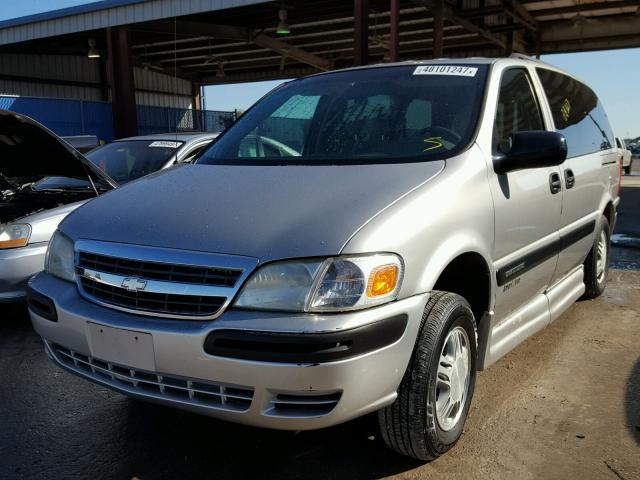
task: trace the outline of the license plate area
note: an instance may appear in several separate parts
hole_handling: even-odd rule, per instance
[[[155,371],[155,359],[152,334],[147,333],[110,327],[89,322],[87,323],[89,344],[93,357],[107,362],[142,370]]]

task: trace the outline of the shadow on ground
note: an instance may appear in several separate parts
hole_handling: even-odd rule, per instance
[[[629,377],[625,394],[625,404],[626,424],[630,430],[632,436],[639,445],[640,443],[640,359],[638,359]]]
[[[122,477],[135,475],[141,478],[176,477],[247,478],[263,477],[270,478],[350,478],[382,478],[417,467],[421,464],[388,451],[379,437],[376,418],[373,414],[336,427],[311,432],[280,432],[235,425],[159,406],[152,406],[129,400],[127,427],[124,450],[132,452],[122,467]]]

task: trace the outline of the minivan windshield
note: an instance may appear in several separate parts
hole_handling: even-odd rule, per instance
[[[360,69],[315,76],[291,82],[275,90],[248,111],[199,158],[197,164],[236,164],[241,165],[396,163],[447,158],[457,153],[468,145],[474,133],[480,112],[488,65],[433,64]]]

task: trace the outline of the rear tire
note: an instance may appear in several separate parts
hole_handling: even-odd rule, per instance
[[[607,282],[610,245],[610,228],[609,223],[606,217],[602,216],[598,229],[597,228],[593,246],[584,263],[584,276],[585,292],[583,298],[590,299],[596,298],[604,292]]]
[[[454,446],[462,434],[474,390],[476,373],[477,339],[474,317],[467,301],[459,295],[445,292],[433,292],[425,307],[413,354],[398,391],[397,400],[377,413],[382,437],[390,448],[404,455],[426,461],[433,460]]]
[[[631,173],[631,164],[623,168],[625,176],[626,175],[630,175]]]

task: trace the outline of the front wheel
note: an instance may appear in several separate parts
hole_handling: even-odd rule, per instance
[[[477,339],[473,314],[466,300],[459,295],[443,292],[434,292],[426,305],[413,354],[398,391],[398,397],[393,404],[379,411],[378,416],[382,436],[389,447],[402,454],[421,460],[433,460],[451,448],[461,436],[475,386],[476,371]]]

